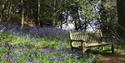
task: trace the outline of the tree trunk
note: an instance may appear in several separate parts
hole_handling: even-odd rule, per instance
[[[53,26],[56,26],[57,24],[57,19],[56,21],[57,17],[57,13],[56,9],[57,1],[55,0],[52,2],[54,3],[53,7],[54,5],[53,10],[54,10],[53,17],[53,23],[52,21]]]
[[[38,0],[38,13],[37,20],[37,24],[36,25],[40,26],[40,0]]]
[[[22,6],[22,11],[21,18],[22,16],[21,23],[21,29],[23,29],[24,23],[24,2],[25,1],[21,0]]]
[[[125,12],[125,0],[117,0],[117,5],[118,17],[118,25],[119,23],[118,31],[120,38],[124,39],[125,42],[125,16],[124,18]]]

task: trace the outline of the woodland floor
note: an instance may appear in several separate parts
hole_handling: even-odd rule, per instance
[[[54,37],[58,36],[56,37],[62,37],[60,38],[67,36],[65,35],[69,33],[68,32],[60,29],[55,29],[43,27],[44,28],[30,28],[28,31],[29,32],[32,33],[32,32],[45,35],[52,36],[56,36]],[[101,58],[101,63],[125,63],[125,52],[121,53],[117,54],[119,53],[117,53],[113,55],[106,55],[101,57],[100,60]],[[1,31],[0,32],[8,31],[11,32],[15,32],[12,34],[15,34],[20,35],[18,34],[23,35],[21,34],[26,35],[22,33],[25,32],[27,32],[27,30],[28,29],[21,30],[21,32],[18,25],[17,27],[14,23],[10,24],[10,22],[8,26],[8,23],[7,25],[3,25],[7,23],[1,23],[0,23],[0,27]],[[33,38],[37,40],[37,36],[35,37],[34,35]],[[55,32],[56,30],[56,34]],[[26,36],[27,38],[27,35]],[[32,36],[31,37],[32,39]]]
[[[106,56],[101,57],[101,63],[125,63],[125,52],[123,52],[123,53],[111,55],[109,56],[110,55]]]

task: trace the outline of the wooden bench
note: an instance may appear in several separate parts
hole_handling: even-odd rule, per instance
[[[69,37],[70,41],[71,50],[78,49],[83,50],[85,48],[100,47],[103,46],[111,45],[111,50],[113,54],[114,52],[114,46],[113,41],[109,42],[102,41],[102,39],[105,39],[105,37],[99,36],[99,33],[95,33],[81,32],[74,32],[70,31],[69,33]],[[92,38],[98,40],[94,42],[91,42],[94,40],[90,41]],[[74,46],[74,43],[80,43],[80,45],[76,46]],[[108,38],[109,38],[109,37],[108,36]]]

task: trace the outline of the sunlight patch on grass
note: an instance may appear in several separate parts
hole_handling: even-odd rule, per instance
[[[15,43],[16,45],[23,46],[28,46],[41,47],[45,47],[56,48],[68,46],[69,45],[64,42],[56,38],[44,36],[40,37],[40,39],[36,41],[33,41],[29,39],[24,37],[25,36],[17,36],[7,33],[0,33],[0,40],[2,41],[6,41],[4,42],[8,41],[10,43]],[[61,45],[66,44],[63,46]]]

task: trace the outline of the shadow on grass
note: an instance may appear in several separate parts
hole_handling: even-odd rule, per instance
[[[100,54],[101,55],[100,59],[100,63],[125,63],[125,52],[121,53],[117,53],[116,51],[113,55],[111,51],[106,51],[92,50],[87,50],[88,55],[89,53],[92,54],[96,55]]]
[[[86,52],[86,53],[91,54],[98,55],[99,54],[103,56],[108,55],[108,56],[113,55],[115,55],[110,51],[103,50],[105,51],[96,50],[88,49]]]

